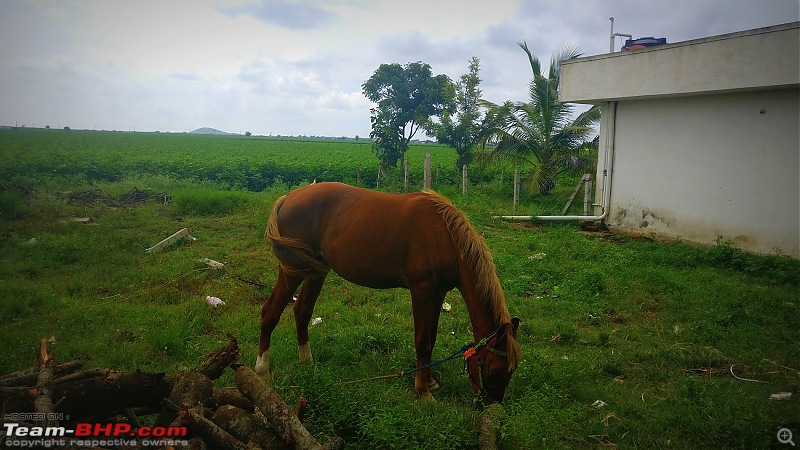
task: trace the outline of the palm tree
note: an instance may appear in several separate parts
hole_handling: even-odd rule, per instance
[[[491,135],[483,143],[494,142],[493,148],[479,156],[485,161],[506,161],[531,164],[534,168],[527,178],[526,183],[531,190],[535,185],[542,195],[549,194],[555,186],[556,179],[564,172],[578,173],[591,167],[595,164],[591,149],[596,147],[597,140],[588,141],[594,130],[593,126],[600,121],[600,108],[594,107],[574,117],[574,105],[559,102],[557,92],[560,76],[560,62],[582,56],[575,47],[566,48],[552,57],[547,77],[542,73],[540,62],[530,51],[525,41],[517,44],[527,53],[533,74],[529,87],[530,97],[528,102],[506,102],[500,106],[482,99],[481,105],[489,109],[487,113],[493,128]]]

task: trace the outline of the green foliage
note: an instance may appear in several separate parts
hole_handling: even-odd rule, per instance
[[[529,87],[529,102],[515,102],[508,101],[501,105],[483,101],[482,105],[490,109],[487,115],[494,130],[484,141],[497,141],[492,149],[481,156],[484,161],[503,160],[529,164],[534,167],[525,181],[530,188],[535,188],[543,195],[549,194],[556,185],[556,180],[565,172],[576,173],[589,170],[595,164],[592,157],[598,142],[587,139],[594,131],[593,126],[600,120],[600,110],[595,106],[573,118],[574,105],[558,102],[558,88],[560,77],[560,62],[581,56],[575,48],[566,49],[552,58],[548,75],[543,74],[540,61],[523,42],[518,44],[527,54],[533,74]]]
[[[708,256],[710,262],[720,267],[753,275],[771,278],[783,283],[796,285],[800,284],[800,261],[779,253],[765,256],[757,256],[745,252],[735,247],[731,241],[720,237],[717,241],[715,246]]]
[[[176,191],[172,196],[174,202],[178,213],[183,214],[208,215],[223,214],[227,214],[238,208],[245,206],[250,202],[251,198],[246,192],[240,191],[224,191],[205,188],[196,188],[192,189],[184,189]]]
[[[453,94],[452,81],[445,75],[433,76],[430,65],[420,62],[402,65],[396,63],[380,65],[369,79],[363,83],[362,88],[365,97],[378,105],[371,109],[371,117],[372,131],[370,135],[374,140],[373,149],[378,157],[383,170],[396,166],[397,162],[404,159],[409,143],[418,130],[428,124],[432,116],[438,116],[451,101]]]
[[[432,122],[428,127],[428,133],[436,137],[438,142],[454,148],[458,156],[457,163],[458,170],[472,162],[474,148],[490,128],[487,124],[479,108],[479,101],[481,96],[479,72],[480,62],[478,58],[473,56],[469,63],[469,73],[462,75],[460,79],[455,85],[455,100],[452,105],[443,111],[439,122]]]

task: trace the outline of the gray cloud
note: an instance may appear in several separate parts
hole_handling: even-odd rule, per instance
[[[236,8],[220,8],[221,11],[234,16],[239,15],[251,16],[264,22],[293,30],[305,30],[323,27],[329,25],[336,19],[335,15],[317,4],[308,1],[302,2],[295,2],[279,0],[263,0],[260,4],[243,6]]]
[[[205,125],[229,131],[282,134],[369,135],[369,103],[361,94],[361,85],[383,63],[427,62],[436,74],[446,74],[453,80],[466,72],[471,56],[480,58],[483,98],[496,102],[525,100],[531,75],[528,60],[516,43],[524,40],[546,67],[552,54],[565,44],[576,44],[588,55],[608,52],[609,15],[616,17],[615,31],[641,36],[656,35],[674,42],[799,20],[797,0],[704,0],[679,0],[657,3],[628,0],[497,0],[492,9],[477,0],[438,0],[422,13],[403,15],[404,11],[420,11],[420,5],[356,0],[265,1],[254,6],[220,7],[211,0],[175,0],[156,7],[127,2],[40,2],[36,0],[0,0],[0,40],[14,45],[0,46],[0,124],[56,125],[84,128],[186,131]],[[124,15],[124,24],[115,21]]]

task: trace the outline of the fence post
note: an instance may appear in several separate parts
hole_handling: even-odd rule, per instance
[[[584,177],[585,181],[584,190],[584,208],[583,212],[585,216],[590,214],[591,199],[590,199],[592,188],[592,178],[591,174],[585,174]]]
[[[462,170],[462,193],[463,195],[467,195],[468,175],[468,169],[466,164],[464,164]]]
[[[404,191],[408,193],[409,185],[409,163],[408,158],[405,158],[404,161]]]
[[[520,181],[520,170],[517,168],[514,173],[513,199],[514,212],[517,212],[519,208],[519,203]]]
[[[432,182],[431,177],[432,179],[431,172],[431,158],[430,151],[426,151],[424,159],[423,189],[427,190],[431,189]]]

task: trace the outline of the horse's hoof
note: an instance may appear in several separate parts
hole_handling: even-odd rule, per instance
[[[434,391],[440,389],[441,387],[437,381],[433,379],[431,383],[430,381],[428,386],[429,390]]]
[[[429,391],[422,396],[422,400],[425,402],[429,402],[434,403],[437,401],[435,399],[430,393]]]

